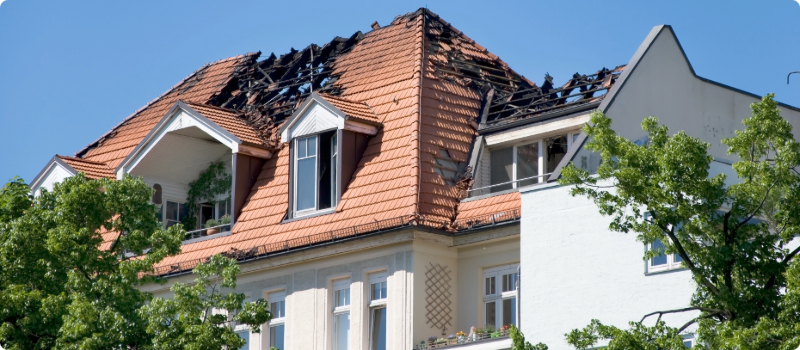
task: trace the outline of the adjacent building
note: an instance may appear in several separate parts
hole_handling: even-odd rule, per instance
[[[421,349],[447,347],[466,349],[510,349],[505,325],[519,324],[529,339],[546,342],[553,349],[567,349],[563,334],[597,317],[621,325],[656,308],[685,306],[693,290],[691,278],[673,257],[643,262],[644,247],[632,237],[607,232],[607,222],[587,200],[568,196],[568,189],[554,184],[562,167],[570,161],[587,169],[595,168],[599,157],[582,150],[585,138],[580,129],[594,109],[606,112],[622,136],[641,138],[640,121],[654,114],[673,130],[683,130],[712,142],[719,172],[731,170],[719,141],[740,127],[757,97],[695,76],[669,26],[656,27],[628,64],[572,77],[559,86],[547,75],[540,86],[512,70],[508,65],[427,8],[396,17],[388,26],[374,23],[371,30],[281,55],[250,53],[205,65],[72,157],[56,155],[32,182],[34,194],[82,171],[89,178],[137,176],[154,188],[154,200],[165,226],[183,223],[188,231],[180,255],[165,259],[155,270],[172,281],[192,281],[191,269],[212,255],[222,254],[240,261],[241,269],[237,291],[269,300],[274,318],[258,334],[236,328],[248,342],[244,349]],[[199,175],[213,173],[223,180],[224,188],[197,187]],[[784,106],[784,116],[800,123],[798,110]],[[168,286],[150,286],[154,294],[169,296]],[[117,235],[106,233],[104,245],[112,244]]]

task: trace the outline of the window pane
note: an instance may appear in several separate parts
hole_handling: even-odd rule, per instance
[[[564,157],[567,151],[567,139],[565,134],[545,139],[545,145],[547,153],[546,166],[545,173],[549,173],[553,171]]]
[[[487,302],[485,305],[485,325],[487,328],[496,326],[496,302]]]
[[[347,289],[337,290],[335,292],[335,307],[347,306],[350,305],[350,290],[348,287]]]
[[[516,297],[511,299],[505,299],[502,301],[503,305],[503,326],[507,325],[516,324]]]
[[[246,341],[245,345],[244,345],[238,349],[240,350],[249,350],[249,340],[250,332],[248,331],[240,331],[242,332],[237,332],[237,335]]]
[[[284,325],[279,325],[270,327],[270,347],[274,347],[280,350],[284,350]]]
[[[297,140],[297,155],[295,155],[299,158],[305,158],[307,155],[307,139],[301,139]]]
[[[334,333],[335,337],[334,342],[334,350],[348,350],[348,341],[350,325],[349,317],[349,313],[344,313],[342,314],[338,314],[334,316],[334,325],[335,329]]]
[[[317,138],[315,135],[314,137],[310,137],[306,139],[307,141],[307,149],[308,155],[309,157],[314,156],[316,156],[317,150],[316,141],[317,143]]]
[[[674,254],[673,256],[674,258],[674,262],[677,263],[683,262],[683,258],[678,254]]]
[[[520,146],[517,147],[517,174],[516,178],[518,180],[537,176],[539,167],[538,142],[532,144]],[[534,184],[539,182],[539,177],[527,180],[518,182],[518,187]]]
[[[381,299],[386,299],[387,297],[387,283],[388,282],[384,281],[380,283],[381,289]]]
[[[376,300],[385,299],[387,296],[387,285],[385,280],[381,282],[371,284],[371,300]]]
[[[297,203],[296,207],[298,211],[308,209],[315,209],[315,201],[316,183],[315,179],[316,175],[316,158],[306,158],[304,159],[298,160],[297,179],[296,189],[297,197],[296,199]]]
[[[373,350],[386,350],[386,308],[377,308],[372,310],[372,320],[370,340],[371,344],[370,349]]]
[[[515,290],[516,288],[517,273],[512,273],[514,274],[507,274],[502,276],[502,292],[506,292]]]
[[[651,261],[651,265],[653,266],[666,265],[667,263],[667,258],[664,252],[665,247],[664,246],[660,240],[656,240],[651,244],[652,250],[655,250],[660,249],[661,253],[657,256],[652,258]]]
[[[508,182],[513,179],[513,150],[512,146],[507,148],[499,149],[491,152],[490,161],[491,172],[490,173],[490,183],[493,185]],[[497,192],[513,188],[511,184],[506,185],[492,187],[490,192]]]
[[[280,318],[285,317],[285,301],[277,301],[279,302],[274,302],[270,304],[270,311],[272,315],[273,318]]]
[[[572,138],[573,146],[576,146],[573,144],[577,141],[580,134],[580,132],[575,132],[574,134],[573,132]]]
[[[177,221],[178,217],[178,203],[169,201],[167,201],[166,219],[168,220]]]

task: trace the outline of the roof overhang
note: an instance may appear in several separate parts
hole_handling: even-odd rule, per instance
[[[65,162],[57,156],[54,156],[47,164],[37,175],[30,183],[30,188],[32,193],[36,194],[37,192],[44,182],[44,181],[53,170],[57,167],[61,168],[71,176],[75,176],[78,172],[71,166]]]
[[[261,158],[271,158],[271,151],[245,145],[242,140],[179,100],[165,115],[159,122],[128,155],[115,170],[117,178],[121,179],[124,174],[130,172],[167,133],[190,127],[196,127],[230,149],[232,153],[241,153]]]
[[[282,124],[278,130],[282,142],[287,142],[293,138],[291,134],[292,129],[301,121],[306,114],[316,108],[321,108],[326,112],[330,113],[335,119],[330,121],[331,129],[341,129],[369,135],[375,135],[378,131],[378,126],[359,122],[352,120],[341,110],[326,100],[316,92],[312,92],[287,120]]]

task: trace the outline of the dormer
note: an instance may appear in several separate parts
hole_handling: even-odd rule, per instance
[[[62,181],[81,172],[89,179],[110,178],[114,178],[114,171],[103,163],[86,160],[81,158],[58,155],[55,155],[40,173],[35,177],[31,183],[31,191],[33,195],[38,196],[43,188],[49,191],[53,189],[54,184]]]
[[[120,164],[115,170],[117,179],[126,174],[140,177],[156,191],[152,202],[160,209],[162,222],[168,226],[182,221],[187,232],[187,240],[194,241],[222,233],[229,234],[264,162],[272,157],[272,150],[245,121],[238,111],[210,106],[178,101],[152,130]],[[207,173],[213,168],[223,178],[231,178],[230,190],[193,200],[191,183],[196,183],[202,174]],[[219,227],[209,226],[209,222],[216,222]],[[230,224],[219,222],[230,219]],[[210,186],[202,186],[201,192]]]
[[[331,96],[312,93],[304,102],[279,129],[282,141],[290,146],[289,197],[289,219],[325,214],[334,211],[348,185],[370,137],[376,135],[381,124],[376,115],[366,104]]]

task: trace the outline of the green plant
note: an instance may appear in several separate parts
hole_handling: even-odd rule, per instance
[[[207,220],[204,227],[207,228],[215,227],[220,225],[220,222],[214,219],[211,219]]]
[[[230,215],[225,215],[220,218],[219,223],[222,225],[230,224],[231,223],[231,219]]]
[[[230,194],[232,183],[232,176],[226,172],[222,161],[219,161],[211,163],[207,169],[200,173],[197,179],[189,183],[189,187],[187,204],[187,210],[188,214],[183,221],[184,227],[188,229],[196,227],[197,220],[196,215],[199,208],[199,204],[205,201],[213,200],[220,195],[225,194]]]
[[[545,344],[541,343],[534,345],[526,341],[524,336],[520,330],[513,325],[510,325],[509,329],[510,337],[512,341],[512,345],[511,350],[548,350],[548,348]]]

